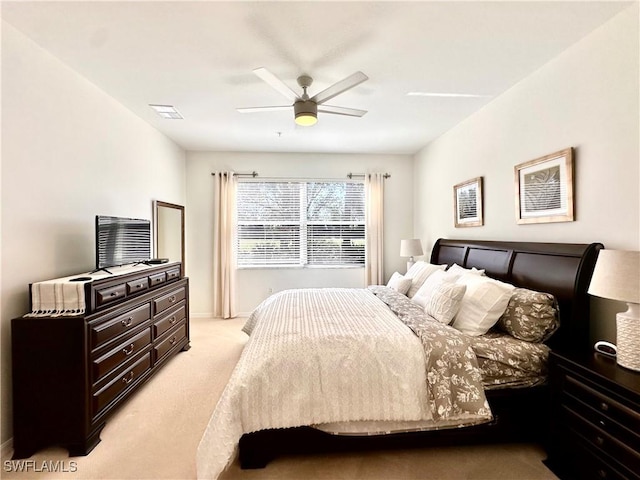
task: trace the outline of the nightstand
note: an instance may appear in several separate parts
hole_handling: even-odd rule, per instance
[[[640,479],[640,373],[617,366],[615,359],[593,352],[564,354],[552,352],[549,362],[549,375],[551,390],[551,427],[547,446],[548,452],[547,466],[562,479]]]

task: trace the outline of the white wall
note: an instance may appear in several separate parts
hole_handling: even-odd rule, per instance
[[[412,160],[411,156],[383,155],[260,153],[231,153],[187,152],[187,206],[186,211],[187,233],[187,273],[190,278],[190,308],[193,315],[212,315],[212,231],[213,211],[213,181],[211,173],[215,171],[256,172],[262,177],[330,178],[344,180],[349,172],[358,173],[386,172],[392,175],[385,182],[385,202],[384,267],[386,279],[396,270],[405,273],[407,260],[399,257],[400,239],[412,237],[412,197]],[[243,269],[238,271],[238,312],[248,313],[262,300],[268,296],[270,288],[274,293],[287,288],[336,286],[353,287],[364,287],[364,268],[346,269],[313,268],[303,269],[286,268],[282,269]]]
[[[2,302],[1,306],[2,348],[1,366],[2,376],[2,443],[11,437],[10,319],[28,312],[28,283],[88,271],[94,267],[94,218],[96,214],[117,215],[151,219],[152,199],[185,204],[185,154],[182,149],[89,82],[46,52],[4,21],[2,27],[2,200],[1,210],[2,238]]]
[[[607,248],[640,250],[639,179],[639,94],[638,7],[636,3],[459,125],[423,149],[415,156],[414,205],[415,232],[429,248],[438,237],[587,243],[602,242]],[[575,222],[517,226],[515,219],[514,166],[570,146],[575,147]],[[453,224],[453,185],[477,176],[484,176],[484,211],[485,225],[481,227],[456,229]],[[593,302],[592,337],[616,340],[612,309],[627,309],[619,304],[600,300]]]

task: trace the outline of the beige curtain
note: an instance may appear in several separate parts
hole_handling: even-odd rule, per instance
[[[213,307],[215,316],[227,319],[237,317],[235,300],[236,286],[235,276],[236,268],[235,262],[236,190],[237,181],[233,172],[217,172],[213,174],[214,180],[214,213],[213,224],[214,228],[213,277]]]
[[[375,173],[365,175],[366,230],[365,267],[365,285],[379,285],[384,284],[383,271],[383,239],[384,183],[384,174]]]

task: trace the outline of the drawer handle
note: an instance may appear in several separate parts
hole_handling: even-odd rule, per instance
[[[133,343],[127,348],[129,349],[125,348],[122,350],[125,355],[127,356],[131,354],[133,352],[134,348],[134,344]]]
[[[130,371],[128,375],[122,378],[122,382],[125,384],[128,384],[133,380],[134,376],[134,372],[132,371]]]
[[[177,320],[175,315],[173,316],[169,319],[169,323],[174,324],[175,324]]]
[[[174,335],[169,341],[171,345],[174,345],[176,343],[177,339],[178,338]]]
[[[603,402],[600,405],[601,410],[606,412],[607,411],[609,410],[609,405],[607,403]]]
[[[111,292],[110,295],[111,297],[115,297],[118,296],[118,292]]]
[[[134,287],[137,289],[143,288],[143,284],[138,284]]]
[[[125,320],[122,320],[121,323],[123,327],[127,327],[131,326],[133,318],[134,317],[129,317]]]
[[[173,295],[173,296],[169,298],[169,302],[172,303],[176,301],[176,295]]]

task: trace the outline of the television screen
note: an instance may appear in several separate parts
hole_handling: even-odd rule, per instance
[[[151,258],[151,222],[148,220],[96,215],[96,269],[101,269],[116,266],[147,261]]]

